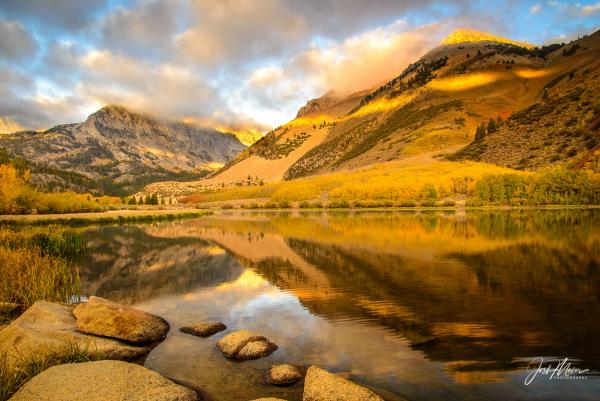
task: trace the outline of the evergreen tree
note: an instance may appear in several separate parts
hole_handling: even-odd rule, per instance
[[[487,126],[487,134],[491,134],[495,132],[497,128],[496,121],[492,118],[490,118],[490,119]]]
[[[484,123],[481,124],[481,125],[477,127],[475,137],[475,141],[482,141],[486,134],[486,128]]]
[[[128,201],[129,206],[130,205],[134,205],[136,204],[136,200],[135,197],[131,197]]]
[[[157,205],[159,204],[158,197],[156,193],[153,193],[151,197],[150,196],[150,200],[149,204],[153,205]]]

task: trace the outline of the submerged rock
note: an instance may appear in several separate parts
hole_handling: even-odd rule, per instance
[[[226,325],[220,322],[216,321],[206,321],[204,322],[200,322],[189,326],[181,327],[179,330],[184,333],[193,335],[201,337],[208,337],[219,332],[223,331],[227,329]]]
[[[194,391],[185,387],[178,385],[157,373],[138,365],[120,361],[98,361],[92,362],[59,365],[48,369],[33,378],[10,399],[14,401],[31,401],[35,400],[54,401],[119,401],[123,400],[134,401],[198,401],[198,396]]]
[[[265,337],[249,330],[240,330],[229,334],[218,341],[217,344],[218,349],[228,358],[245,360],[250,359],[256,359],[270,355],[273,352],[278,349],[277,345],[271,342]]]
[[[308,370],[305,379],[303,401],[337,401],[341,400],[348,401],[384,401],[383,399],[370,390],[358,385],[320,368],[312,365]]]
[[[277,385],[291,385],[296,383],[302,379],[303,377],[302,371],[297,367],[292,365],[286,364],[281,364],[279,365],[272,365],[267,373],[267,383]]]
[[[140,343],[155,342],[164,338],[169,330],[169,325],[165,320],[158,316],[104,299],[99,297],[91,296],[87,303],[82,303],[76,306],[73,312],[76,318],[77,327],[81,332],[115,338],[135,343]]]
[[[8,364],[14,366],[22,360],[29,360],[33,358],[40,358],[48,355],[65,353],[74,347],[81,349],[92,356],[97,355],[107,359],[114,359],[131,360],[147,353],[152,349],[150,347],[130,345],[117,340],[89,335],[78,332],[72,306],[42,301],[38,301],[8,326],[0,331],[0,355],[6,354]]]

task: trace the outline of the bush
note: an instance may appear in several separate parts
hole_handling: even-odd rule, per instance
[[[342,201],[332,201],[327,204],[327,208],[349,208],[350,206],[349,202],[344,200],[340,200]]]
[[[400,207],[415,207],[417,206],[417,202],[413,200],[405,200],[398,202],[397,206]]]
[[[310,208],[311,206],[311,204],[307,201],[305,200],[299,203],[299,208]]]
[[[419,202],[419,204],[420,207],[432,207],[436,206],[436,202],[433,200],[429,199],[425,199]]]
[[[511,174],[486,176],[479,180],[476,185],[472,204],[489,205],[517,205],[521,204],[534,205],[556,204],[561,205],[578,205],[587,204],[596,205],[600,204],[600,177],[596,174],[584,171],[573,171],[562,169],[557,169],[544,172],[538,175],[522,176]]]

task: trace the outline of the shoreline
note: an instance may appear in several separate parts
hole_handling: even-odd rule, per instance
[[[98,212],[85,212],[46,214],[28,214],[0,215],[0,224],[7,222],[27,222],[58,221],[79,219],[93,221],[108,219],[120,220],[129,218],[170,216],[179,217],[194,215],[202,216],[216,212],[225,212],[294,211],[398,211],[459,211],[492,210],[502,211],[507,210],[587,210],[600,209],[600,205],[524,205],[514,206],[510,205],[494,206],[468,206],[459,205],[455,206],[421,206],[357,207],[300,207],[296,206],[279,208],[264,208],[260,207],[250,208],[237,207],[233,208],[223,207],[156,209],[131,210],[131,209],[114,210]]]
[[[195,218],[211,214],[210,210],[193,208],[187,209],[178,208],[180,209],[172,209],[116,210],[99,212],[48,214],[10,215],[0,215],[0,225],[28,225],[61,224],[74,225],[97,224],[107,224],[133,222],[148,222],[168,220]]]

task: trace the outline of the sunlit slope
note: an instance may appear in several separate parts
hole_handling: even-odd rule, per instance
[[[187,184],[154,184],[146,188],[146,192],[169,192],[179,194],[281,181],[342,171],[350,171],[383,163],[403,160],[416,165],[427,165],[468,145],[473,141],[477,126],[492,119],[506,119],[513,114],[532,106],[544,96],[544,89],[563,77],[568,76],[574,65],[581,71],[589,70],[599,58],[596,34],[565,46],[534,48],[488,35],[484,38],[465,34],[437,47],[380,87],[359,93],[335,102],[330,95],[309,102],[296,119],[272,131],[209,179]],[[479,159],[513,168],[519,167],[514,163],[504,163],[494,157]],[[562,55],[566,51],[578,45],[574,55]]]
[[[533,48],[533,45],[525,42],[515,41],[488,33],[469,29],[458,29],[444,39],[442,44],[446,45],[466,43],[486,41],[493,42],[510,44],[527,48]]]
[[[451,157],[455,159],[479,160],[516,169],[536,170],[558,165],[570,168],[584,168],[599,171],[600,117],[600,34],[596,33],[569,46],[550,55],[551,61],[548,67],[538,70],[522,71],[522,75],[535,77],[540,76],[539,81],[545,82],[541,90],[536,87],[539,95],[532,104],[518,111],[496,130],[473,142]],[[546,77],[552,78],[549,82]]]
[[[540,98],[545,87],[572,68],[570,57],[562,57],[563,47],[551,53],[552,49],[530,50],[507,44],[480,42],[441,46],[435,49],[395,79],[363,98],[362,105],[351,114],[338,119],[323,142],[304,156],[286,172],[285,177],[289,179],[339,170],[346,170],[381,162],[409,158],[420,155],[450,152],[471,142],[479,124],[499,117],[505,119],[514,113],[530,106]],[[582,47],[574,57],[584,63],[599,58],[594,47]]]

